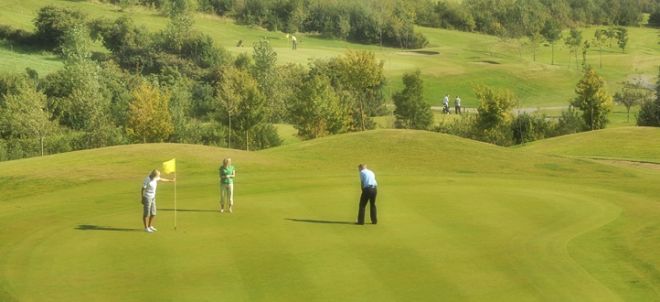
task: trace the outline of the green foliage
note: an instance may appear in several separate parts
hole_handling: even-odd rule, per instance
[[[384,102],[383,89],[386,81],[383,72],[384,61],[377,61],[373,52],[361,51],[353,51],[349,50],[338,60],[337,65],[338,83],[337,87],[345,91],[351,95],[350,99],[354,100],[351,104],[354,120],[349,129],[356,130],[364,130],[370,128],[371,120],[369,117],[382,114],[384,109]]]
[[[578,69],[579,68],[578,63],[578,51],[580,47],[582,44],[582,32],[576,29],[577,28],[572,28],[570,31],[569,35],[565,38],[565,44],[569,49],[570,53],[574,55],[575,59],[576,69]]]
[[[630,116],[630,111],[631,107],[650,101],[653,95],[653,91],[644,86],[644,84],[641,78],[630,80],[623,83],[623,86],[620,91],[615,93],[613,99],[615,103],[625,105],[627,112],[627,119],[629,122]]]
[[[216,88],[217,94],[217,104],[220,109],[216,117],[219,123],[226,123],[230,132],[228,139],[228,147],[232,146],[231,140],[236,141],[243,148],[250,151],[250,147],[257,149],[276,145],[280,143],[275,140],[271,140],[273,134],[268,134],[263,131],[275,131],[274,128],[264,126],[267,122],[267,116],[266,101],[263,95],[259,89],[256,80],[250,75],[248,71],[229,67],[225,70],[221,80]],[[266,142],[273,143],[269,146]],[[232,139],[235,135],[236,139]]]
[[[63,39],[60,48],[66,64],[82,64],[82,63],[90,60],[91,56],[91,41],[86,26],[79,24],[74,24],[64,32]]]
[[[114,21],[102,20],[96,20],[91,23],[91,32],[93,37],[101,38],[104,46],[112,52],[114,57],[120,66],[127,69],[137,71],[145,70],[149,71],[154,69],[154,56],[152,48],[152,38],[150,34],[142,28],[136,25],[130,17],[122,16]]]
[[[478,132],[476,125],[476,115],[468,114],[462,114],[457,116],[455,115],[443,115],[443,118],[439,119],[438,124],[434,127],[434,131],[471,139],[478,139]]]
[[[477,86],[475,89],[475,96],[480,100],[475,126],[475,138],[487,142],[505,146],[511,144],[512,140],[512,134],[510,126],[512,118],[511,110],[514,106],[516,102],[515,97],[511,91],[507,90],[502,90],[498,91],[486,86]]]
[[[562,111],[555,128],[551,136],[557,136],[577,133],[587,129],[584,119],[581,117],[579,112],[572,107],[569,107],[567,110]]]
[[[492,88],[484,86],[478,86],[474,89],[476,97],[479,99],[478,115],[476,124],[479,129],[484,130],[495,128],[501,125],[508,125],[512,118],[511,110],[514,106],[516,102],[515,97],[511,91],[507,90],[496,90]]]
[[[319,1],[283,0],[272,1],[254,0],[246,0],[244,4],[234,6],[234,14],[239,22],[252,25],[259,25],[271,30],[280,30],[291,33],[298,31],[305,32],[317,32],[326,37],[338,38],[361,43],[376,44],[406,48],[423,48],[429,43],[422,34],[414,32],[415,12],[408,1],[394,0],[356,2],[342,1],[333,2]]]
[[[656,11],[654,11],[654,12],[650,14],[648,21],[648,25],[655,27],[660,27],[660,10]]]
[[[554,65],[554,48],[557,41],[561,39],[562,34],[561,27],[558,21],[554,19],[550,19],[545,22],[543,29],[541,31],[542,36],[551,44],[552,50],[551,64]]]
[[[65,32],[71,28],[84,24],[85,16],[78,11],[69,9],[52,6],[45,6],[38,11],[38,14],[34,21],[34,24],[36,28],[35,37],[43,47],[54,49],[58,48],[65,39]]]
[[[656,85],[655,98],[653,101],[648,100],[642,103],[638,116],[637,121],[638,126],[649,126],[660,127],[660,71]]]
[[[51,122],[50,115],[46,109],[46,95],[39,91],[27,81],[23,81],[17,84],[15,91],[3,95],[3,101],[0,107],[0,138],[8,139],[42,138],[50,134],[57,128],[55,123]]]
[[[607,115],[611,111],[612,99],[606,90],[604,80],[597,74],[593,68],[589,67],[585,71],[583,78],[578,83],[575,90],[577,96],[571,103],[571,105],[582,111],[582,117],[589,130],[603,129],[608,122]]]
[[[511,128],[514,144],[522,144],[538,140],[543,139],[550,133],[551,125],[547,120],[545,115],[523,113],[514,117],[511,123]]]
[[[420,76],[420,71],[418,70],[414,73],[408,73],[404,74],[403,79],[404,86],[403,90],[395,93],[392,98],[396,107],[394,111],[396,118],[396,124],[397,128],[417,129],[429,129],[433,123],[433,115],[431,111],[430,105],[423,100],[423,82]]]
[[[628,32],[627,28],[623,27],[620,26],[615,28],[616,32],[615,37],[616,35],[617,44],[622,51],[623,52],[625,52],[626,46],[627,48],[629,38],[628,36]]]
[[[313,74],[307,78],[293,100],[289,110],[290,118],[294,126],[298,131],[299,136],[308,139],[316,138],[345,131],[347,122],[345,118],[349,117],[343,109],[340,98],[333,89],[328,78],[319,74]]]
[[[127,133],[134,141],[146,143],[149,142],[161,142],[168,138],[173,132],[172,118],[169,109],[169,93],[162,93],[159,88],[143,80],[136,88],[132,90],[132,98],[129,107],[129,114],[127,126]]]
[[[277,121],[272,118],[274,117],[283,115],[282,113],[277,111],[273,112],[273,109],[282,108],[280,104],[285,101],[281,99],[276,99],[276,90],[281,87],[277,87],[277,71],[276,67],[277,59],[277,54],[273,49],[268,40],[263,39],[254,43],[253,50],[253,55],[254,65],[252,65],[251,72],[258,85],[261,92],[266,99],[267,104],[267,108],[269,108],[269,116],[272,121]]]

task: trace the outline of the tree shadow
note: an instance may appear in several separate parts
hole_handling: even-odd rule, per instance
[[[116,231],[125,232],[142,231],[142,229],[119,228],[113,227],[102,226],[92,225],[82,224],[84,225],[78,225],[75,229],[77,230],[90,231]]]
[[[213,210],[195,209],[176,209],[176,211],[179,212],[220,212],[217,210]],[[163,209],[158,209],[158,211],[174,212],[175,210],[175,209],[169,208],[165,208]]]
[[[304,219],[284,218],[287,220],[295,222],[311,223],[328,224],[345,224],[352,225],[356,224],[355,222],[345,221],[338,221],[324,220]]]

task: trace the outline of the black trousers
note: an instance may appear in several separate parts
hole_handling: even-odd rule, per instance
[[[376,204],[377,188],[375,187],[362,188],[362,193],[360,199],[358,216],[357,223],[360,224],[364,224],[365,209],[368,202],[370,205],[370,217],[373,224],[377,224],[377,211]]]

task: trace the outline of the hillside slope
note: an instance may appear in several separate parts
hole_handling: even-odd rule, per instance
[[[431,132],[382,130],[323,138],[254,153],[201,146],[165,144],[121,146],[0,163],[0,301],[142,301],[147,300],[182,301],[248,300],[253,301],[438,301],[508,301],[531,300],[574,301],[650,301],[660,289],[659,225],[657,201],[659,173],[614,167],[578,159],[498,147]],[[139,186],[149,170],[176,156],[177,160],[177,213],[174,209],[174,185],[164,182],[158,189],[159,216],[155,235],[141,231]],[[379,225],[353,226],[359,189],[356,164],[365,161],[376,173],[379,183]],[[237,168],[235,213],[218,213],[217,167],[223,157],[232,157]],[[173,230],[175,213],[179,224]]]
[[[646,161],[660,164],[660,128],[654,127],[625,127],[621,128],[611,128],[590,132],[584,132],[572,135],[563,136],[537,141],[521,147],[519,149],[549,154],[594,158],[600,158],[619,159],[635,161]]]

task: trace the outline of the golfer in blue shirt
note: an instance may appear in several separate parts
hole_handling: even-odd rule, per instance
[[[368,201],[370,205],[370,216],[372,224],[377,224],[377,211],[376,204],[377,188],[377,184],[374,172],[368,169],[366,164],[359,164],[358,168],[360,175],[361,187],[362,191],[360,199],[358,217],[357,224],[362,225],[364,224],[365,208]]]

